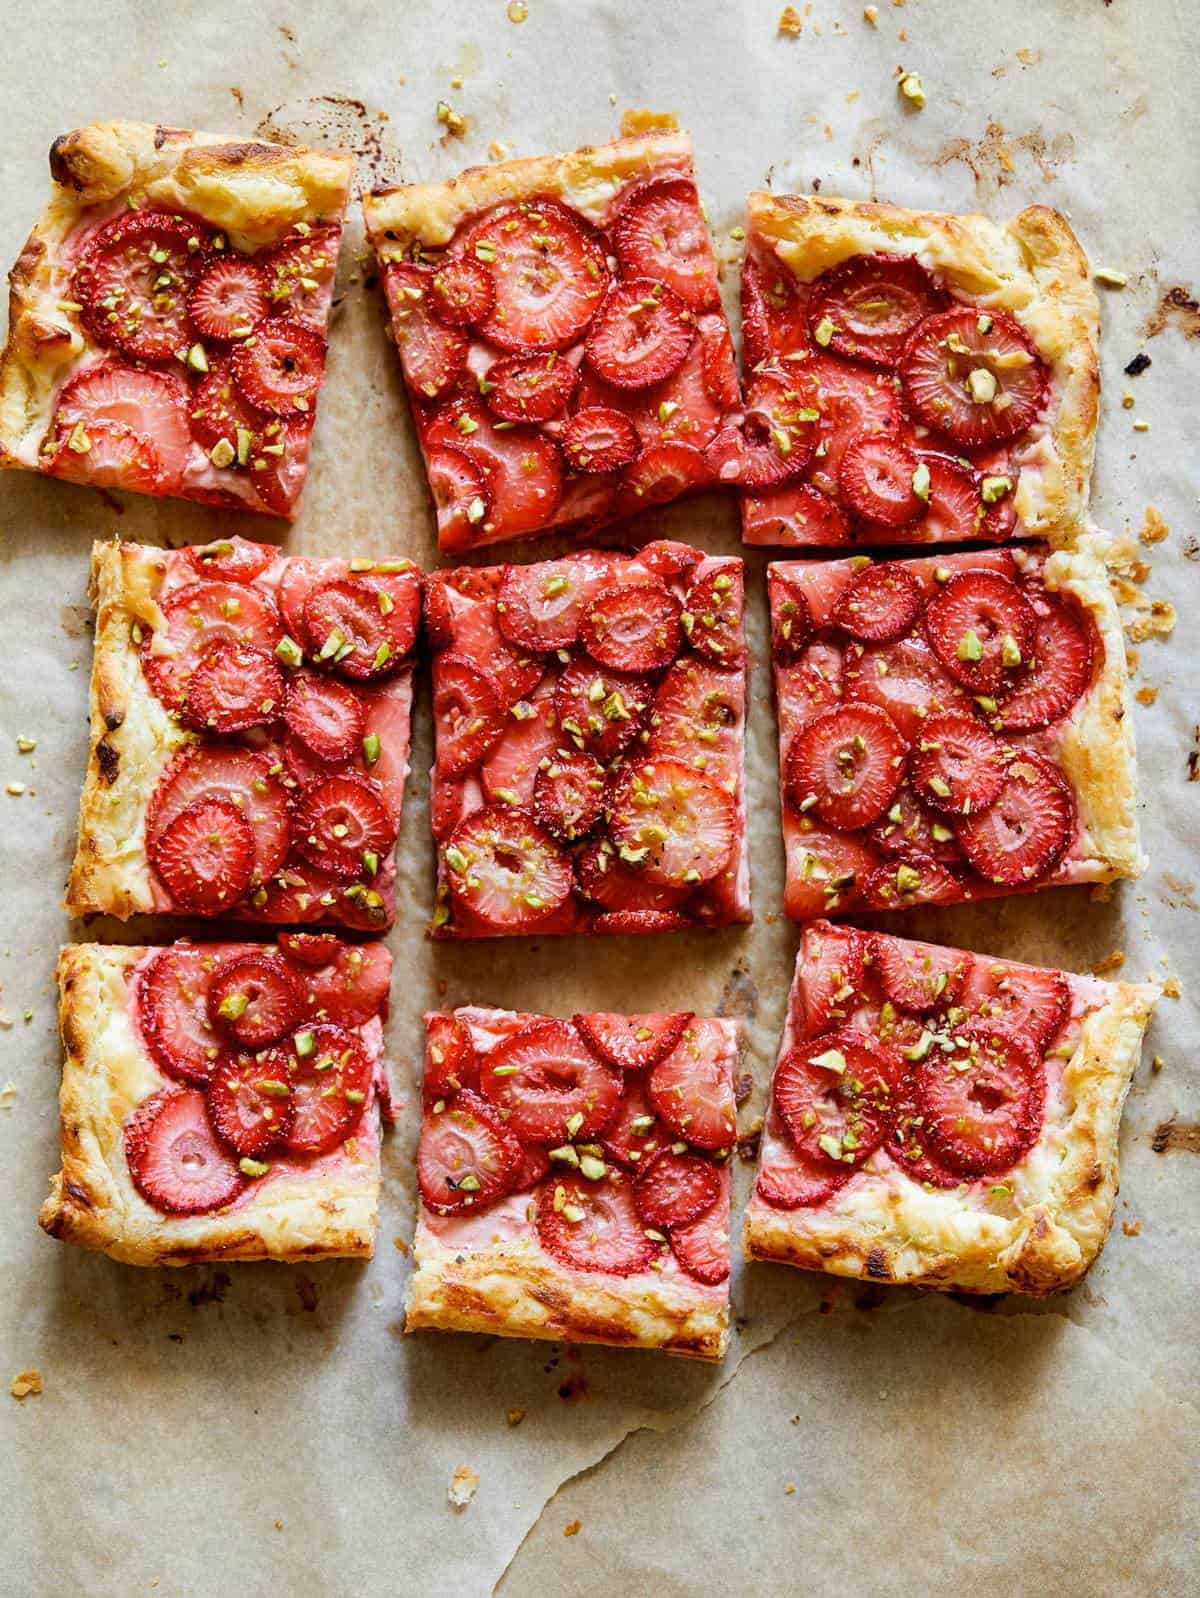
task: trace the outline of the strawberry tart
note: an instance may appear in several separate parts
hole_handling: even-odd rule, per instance
[[[567,155],[520,160],[467,171],[448,184],[396,187],[365,198],[366,226],[379,260],[398,349],[437,514],[439,546],[448,553],[567,528],[583,530],[728,479],[735,472],[739,392],[729,330],[720,299],[716,265],[694,178],[691,142],[682,132],[655,132]]]
[[[293,516],[306,473],[317,398],[324,374],[327,325],[352,166],[350,155],[234,140],[142,123],[99,123],[59,137],[50,151],[53,194],[13,269],[8,342],[0,359],[0,465],[33,469],[64,480],[287,517]]]
[[[108,913],[123,919],[144,911],[284,923],[329,922],[365,930],[390,926],[394,911],[395,845],[408,766],[414,647],[420,626],[422,578],[410,561],[294,558],[234,536],[209,545],[167,550],[117,543],[94,545],[91,589],[98,620],[91,690],[92,749],[81,802],[78,846],[66,903],[72,914]]]
[[[739,1023],[677,1014],[579,1014],[569,1021],[476,1006],[427,1015],[424,1110],[417,1160],[420,1207],[414,1250],[417,1268],[408,1288],[406,1330],[425,1327],[648,1348],[714,1361],[722,1356],[729,1331],[729,1159],[736,1137],[733,1073],[740,1042]]]
[[[1155,987],[1101,980],[816,921],[804,930],[762,1143],[760,1169],[744,1223],[746,1256],[869,1280],[984,1293],[1014,1290],[1037,1296],[1073,1287],[1094,1262],[1110,1229],[1118,1181],[1118,1133],[1122,1109],[1157,995]]]
[[[433,574],[426,581],[426,628],[432,650],[436,750],[431,802],[439,865],[434,935],[454,938],[579,932],[648,933],[692,926],[717,926],[750,920],[743,767],[746,694],[742,561],[706,556],[683,544],[657,542],[635,555],[589,551],[527,566],[473,567]]]
[[[1144,865],[1138,842],[1133,728],[1122,632],[1106,574],[1103,535],[1088,534],[1071,553],[1035,546],[908,561],[775,562],[768,573],[780,749],[787,913],[797,921],[835,912],[947,903],[1059,884],[1092,883],[1139,875]]]
[[[350,944],[328,934],[281,934],[277,945],[175,943],[165,947],[67,946],[59,959],[60,1020],[65,1056],[60,1097],[62,1165],[40,1214],[40,1224],[52,1236],[136,1265],[181,1265],[204,1261],[370,1256],[373,1251],[380,1184],[380,1121],[392,1119],[382,1045],[392,958],[381,943]]]
[[[743,533],[747,543],[824,546],[981,540],[998,543],[1033,535],[1069,543],[1083,520],[1088,498],[1098,407],[1098,305],[1083,252],[1062,215],[1034,206],[1007,223],[827,197],[749,195],[742,285],[745,388]]]

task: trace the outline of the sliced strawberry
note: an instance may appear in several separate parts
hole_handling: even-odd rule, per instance
[[[713,1151],[731,1147],[736,1139],[736,1110],[730,1071],[724,1058],[710,1049],[705,1049],[694,1035],[686,1034],[681,1043],[651,1070],[647,1083],[647,1091],[651,1104],[668,1128],[697,1148]]]
[[[462,656],[445,654],[438,657],[434,671],[433,707],[436,732],[436,763],[439,774],[450,777],[461,774],[479,762],[497,742],[506,727],[501,691],[489,673]]]
[[[391,814],[374,782],[354,774],[335,775],[305,790],[296,808],[294,820],[294,845],[301,856],[319,869],[348,880],[361,874],[364,867],[372,876],[395,842],[396,828]]]
[[[540,199],[502,205],[469,226],[454,246],[491,269],[495,299],[491,311],[479,324],[478,331],[492,343],[508,350],[563,349],[577,340],[592,319],[609,283],[609,272],[604,248],[580,215],[551,199]]]
[[[339,937],[330,933],[320,934],[280,932],[277,938],[278,946],[294,964],[298,964],[308,970],[329,966],[345,946]]]
[[[689,588],[685,602],[684,623],[690,645],[700,655],[718,665],[736,666],[744,657],[743,621],[744,599],[744,579],[741,561],[731,561],[704,573]]]
[[[291,962],[296,960],[296,945],[301,939],[310,944],[333,944],[332,954],[315,967],[302,959],[297,974],[301,983],[306,1014],[349,1027],[358,1026],[386,1012],[392,969],[392,958],[383,943],[348,944],[339,939],[302,934],[280,934],[279,943]]]
[[[921,452],[918,457],[929,473],[926,507],[918,528],[912,530],[923,539],[946,542],[976,539],[987,536],[984,527],[984,508],[977,477],[956,460],[930,452]]]
[[[695,311],[702,311],[720,303],[715,263],[694,183],[681,177],[643,187],[621,208],[612,233],[623,276],[662,282]]]
[[[914,1067],[902,1075],[894,1091],[893,1118],[887,1142],[888,1152],[897,1166],[913,1181],[931,1188],[951,1189],[960,1186],[963,1180],[960,1173],[946,1165],[932,1148],[928,1134],[928,1121],[918,1102]]]
[[[188,348],[187,296],[206,265],[209,238],[203,226],[186,218],[147,210],[121,214],[94,233],[74,273],[73,296],[83,303],[85,324],[98,343],[140,360],[165,361]]]
[[[873,366],[888,367],[896,365],[912,328],[945,303],[945,297],[927,271],[912,256],[882,255],[855,255],[827,271],[814,283],[809,303],[809,325],[815,339],[843,357]]]
[[[574,1024],[587,1045],[604,1061],[627,1072],[647,1069],[657,1064],[676,1048],[693,1019],[693,1013],[630,1015],[602,1012],[573,1016]]]
[[[490,503],[490,495],[484,471],[459,449],[439,448],[428,451],[425,460],[426,473],[437,515],[439,547],[446,549],[469,548],[477,530],[487,521]]]
[[[502,636],[522,652],[567,649],[578,639],[582,611],[610,572],[609,561],[586,554],[527,566],[505,565],[496,604],[496,617]]]
[[[161,496],[171,491],[172,480],[155,445],[148,439],[120,423],[95,420],[82,429],[74,428],[43,461],[43,471],[63,480],[104,488]]]
[[[325,343],[321,335],[305,324],[280,318],[258,329],[252,338],[243,341],[233,355],[232,373],[237,386],[251,405],[274,416],[285,417],[307,413],[313,408],[324,375]]]
[[[256,1054],[240,1053],[225,1055],[215,1070],[208,1091],[208,1111],[210,1119],[221,1140],[239,1155],[254,1157],[287,1139],[291,1130],[294,1112],[285,1051],[270,1049]]]
[[[908,406],[921,423],[967,449],[981,447],[1013,439],[1029,427],[1044,405],[1048,386],[1048,372],[1028,335],[1013,318],[1003,313],[981,313],[964,305],[927,317],[912,331],[898,364]]]
[[[818,1163],[791,1147],[773,1151],[770,1163],[764,1165],[757,1179],[755,1193],[772,1208],[789,1210],[823,1204],[848,1181],[852,1173],[849,1167],[837,1166],[821,1157]]]
[[[639,865],[649,879],[671,886],[697,886],[718,876],[729,860],[738,832],[737,809],[731,795],[705,775],[676,759],[658,757],[624,767],[615,780],[608,799],[611,836],[632,863]]]
[[[637,455],[639,448],[638,432],[623,413],[609,406],[590,405],[576,412],[568,421],[562,435],[561,443],[563,454],[569,465],[578,471],[589,473],[606,473],[628,465]]]
[[[775,684],[779,724],[786,730],[795,730],[810,721],[822,711],[840,704],[843,696],[843,653],[836,643],[822,638],[810,640],[794,664],[776,665]]]
[[[868,825],[885,813],[902,779],[907,746],[895,723],[877,705],[845,704],[820,713],[793,737],[785,759],[785,786],[788,799],[802,815],[811,812],[825,822],[842,830],[855,830]]]
[[[186,555],[200,576],[230,582],[253,583],[279,554],[274,546],[252,542],[237,535],[208,544],[186,546]]]
[[[648,580],[617,584],[594,595],[583,611],[580,626],[581,644],[591,658],[609,669],[640,673],[664,669],[679,654],[683,641],[680,603],[662,582]]]
[[[702,1217],[686,1226],[675,1228],[671,1234],[671,1246],[677,1260],[689,1276],[705,1285],[716,1286],[728,1278],[730,1271],[730,1219],[728,1199],[728,1177],[720,1172],[722,1192],[717,1201]]]
[[[910,907],[916,904],[947,904],[960,902],[964,897],[963,885],[950,870],[936,860],[913,852],[896,859],[872,872],[861,885],[861,896],[870,908],[883,910]]]
[[[1012,580],[998,572],[981,568],[955,573],[927,605],[923,622],[926,637],[945,669],[972,694],[992,695],[1019,680],[1014,673],[1032,656],[1036,634],[1036,616],[1028,600]]]
[[[679,930],[696,925],[692,918],[682,911],[627,910],[601,913],[595,917],[591,929],[595,934],[614,935],[650,935],[668,931]]]
[[[768,582],[772,629],[772,656],[777,663],[788,665],[798,662],[802,657],[812,632],[812,617],[804,589],[800,584],[789,581],[775,570],[770,570]]]
[[[490,928],[512,934],[522,929],[536,930],[569,900],[572,883],[571,863],[552,837],[525,812],[493,804],[475,811],[456,828],[441,853],[453,901]]]
[[[575,659],[559,677],[554,694],[554,712],[563,735],[575,744],[606,764],[622,753],[637,737],[653,693],[652,684],[646,678],[601,668],[584,659]]]
[[[911,630],[921,613],[923,598],[920,586],[908,570],[899,562],[887,562],[869,566],[859,573],[843,591],[833,611],[833,622],[861,642],[892,642]]]
[[[672,442],[644,449],[638,458],[624,473],[622,487],[631,511],[670,502],[696,489],[710,485],[714,479],[704,455],[691,445]]]
[[[494,362],[487,372],[483,387],[485,402],[494,415],[507,422],[536,424],[545,422],[562,413],[569,402],[577,381],[577,367],[554,351],[528,356],[511,356]]]
[[[842,459],[849,446],[860,436],[899,434],[903,422],[895,379],[885,372],[872,371],[824,356],[815,356],[798,366],[816,392],[820,418],[816,426],[816,446],[808,473],[810,481],[826,494],[837,497]]]
[[[348,882],[321,870],[294,856],[254,895],[252,912],[246,912],[247,918],[272,923],[310,924],[332,920],[343,927],[377,934],[392,923],[392,904],[375,889],[373,879],[364,871],[357,881]]]
[[[501,736],[488,753],[479,774],[488,799],[499,804],[532,809],[536,783],[541,769],[552,757],[569,758],[564,738],[560,733],[553,709],[552,688],[538,689],[533,699],[519,703],[504,719]]]
[[[341,226],[331,224],[315,227],[300,223],[296,230],[270,251],[256,259],[265,277],[267,297],[273,312],[299,320],[323,332],[328,317],[341,239]]]
[[[907,1011],[923,1014],[950,1006],[957,1002],[972,965],[972,957],[964,952],[884,935],[875,935],[871,941],[874,961],[887,996],[894,1004]]]
[[[533,790],[533,812],[540,824],[562,842],[575,842],[589,834],[600,819],[604,801],[604,769],[594,757],[581,751],[552,755],[536,772]]]
[[[522,1158],[512,1179],[512,1191],[516,1193],[528,1192],[538,1186],[548,1173],[551,1167],[549,1152],[543,1145],[525,1142],[522,1146]]]
[[[201,580],[175,590],[161,603],[166,629],[154,632],[144,643],[141,656],[144,670],[156,695],[171,709],[183,709],[190,679],[199,661],[219,642],[249,647],[272,657],[283,633],[278,613],[267,594],[244,583]]]
[[[365,724],[364,708],[359,696],[350,688],[334,680],[305,673],[293,676],[288,682],[283,713],[289,729],[317,759],[333,763],[348,761],[360,750]]]
[[[426,1016],[426,1048],[423,1078],[423,1094],[426,1108],[454,1096],[464,1089],[474,1091],[478,1089],[479,1061],[469,1029],[458,1017],[441,1012]]]
[[[704,558],[700,551],[687,544],[667,539],[657,539],[643,546],[637,556],[638,564],[656,577],[671,584],[678,580],[686,582],[695,568]]]
[[[213,957],[202,948],[180,943],[160,951],[143,971],[138,987],[138,1014],[142,1036],[159,1066],[170,1076],[190,1084],[206,1084],[221,1044],[208,1019],[207,996],[215,963]]]
[[[719,1171],[710,1161],[693,1154],[680,1154],[665,1148],[648,1163],[639,1167],[634,1190],[636,1205],[645,1225],[659,1231],[686,1226],[711,1209],[720,1195],[721,1183]]]
[[[1045,1095],[1045,1076],[1035,1056],[1015,1035],[985,1023],[972,1022],[954,1034],[954,1052],[933,1051],[915,1072],[916,1098],[931,1146],[941,1160],[967,1178],[1006,1171],[1032,1147],[1041,1132]]]
[[[481,321],[492,309],[495,297],[494,283],[491,273],[482,261],[465,256],[448,259],[434,271],[430,284],[429,297],[432,308],[441,321],[454,326],[463,326]]]
[[[697,322],[701,359],[701,374],[705,391],[711,402],[723,412],[737,410],[741,400],[732,342],[728,326],[723,316],[701,316]]]
[[[102,429],[98,442],[90,436],[99,422],[125,428],[152,447],[166,483],[178,484],[187,464],[191,442],[188,423],[189,395],[185,383],[173,373],[153,371],[108,360],[85,366],[63,386],[54,414],[54,438],[75,444],[67,453],[78,455],[81,472],[99,465],[108,429]],[[85,439],[92,447],[83,451]]]
[[[885,710],[907,740],[916,741],[928,716],[942,712],[971,714],[975,703],[949,675],[923,637],[916,633],[890,644],[853,647],[845,655],[844,689],[848,700],[873,704]]]
[[[805,367],[769,368],[755,373],[746,389],[744,437],[745,447],[739,481],[748,488],[767,488],[802,474],[814,451],[820,414],[817,394],[808,379]]]
[[[384,271],[384,284],[392,319],[392,327],[406,382],[422,400],[434,400],[445,394],[466,366],[469,343],[467,336],[458,328],[449,325],[432,313],[431,274],[428,269],[406,264],[389,264]]]
[[[280,717],[284,693],[283,677],[272,655],[251,646],[220,640],[211,645],[197,663],[188,682],[185,718],[191,725],[208,732],[225,735],[267,725]]]
[[[218,915],[240,900],[251,885],[255,864],[254,832],[239,808],[228,799],[210,798],[193,803],[177,813],[159,832],[149,850],[153,867],[176,905],[199,915]]]
[[[504,1125],[524,1140],[556,1144],[569,1139],[589,1139],[603,1130],[615,1114],[624,1089],[620,1072],[597,1059],[570,1022],[542,1018],[499,1042],[480,1062],[480,1092],[497,1107]]]
[[[1037,606],[1032,651],[1027,670],[1015,674],[1015,684],[1006,695],[997,715],[1004,731],[1026,732],[1048,727],[1068,716],[1091,684],[1097,647],[1094,624],[1071,600],[1046,594]]]
[[[918,459],[914,452],[892,434],[867,434],[852,441],[843,453],[838,473],[838,488],[843,503],[854,512],[872,522],[885,527],[899,527],[915,521],[925,507],[914,486],[918,470]]]
[[[262,505],[272,514],[291,518],[305,481],[314,419],[310,414],[286,419],[274,418],[268,421],[252,447],[249,463],[249,480]]]
[[[961,1000],[962,1006],[982,1021],[1001,1025],[1039,1053],[1047,1048],[1060,1029],[1069,1012],[1071,997],[1068,982],[1061,972],[977,956],[974,961]]]
[[[635,1170],[673,1138],[673,1134],[664,1131],[646,1096],[643,1077],[639,1075],[626,1075],[625,1091],[615,1116],[606,1128],[601,1141],[605,1154],[628,1170]]]
[[[1076,823],[1076,809],[1071,790],[1056,767],[1039,755],[1023,752],[1009,764],[1005,784],[997,800],[982,814],[960,819],[956,825],[958,840],[971,865],[987,880],[1009,887],[1028,886],[1042,878],[1057,865],[1072,840]]]
[[[658,1243],[647,1237],[633,1200],[633,1181],[623,1173],[609,1171],[604,1179],[594,1182],[574,1177],[549,1176],[537,1194],[535,1225],[540,1244],[557,1262],[576,1269],[625,1276],[645,1270],[660,1250]]]
[[[370,573],[329,580],[312,587],[303,605],[303,632],[308,654],[355,681],[375,680],[391,673],[406,660],[416,640],[421,614],[421,584],[416,572],[412,569],[393,574]]]
[[[875,1039],[849,1028],[820,1036],[790,1050],[778,1064],[773,1081],[773,1104],[788,1128],[797,1152],[818,1166],[825,1162],[858,1169],[882,1141],[890,1120],[892,1088],[899,1074],[899,1061]]]
[[[854,929],[834,927],[826,921],[806,928],[799,966],[806,1037],[812,1038],[843,1024],[863,991],[865,980],[865,961],[871,947],[866,935]]]
[[[426,433],[425,448],[456,448],[466,454],[486,475],[490,494],[490,507],[485,521],[480,525],[487,538],[493,541],[539,530],[551,522],[563,495],[562,463],[554,441],[529,427],[497,426],[484,407],[472,401],[454,401],[437,415]]]
[[[932,858],[942,865],[953,866],[964,864],[963,857],[947,817],[929,809],[916,794],[911,784],[906,782],[898,791],[886,814],[871,830],[871,842],[887,857],[901,859],[916,855]]]
[[[743,759],[742,735],[745,713],[746,682],[742,671],[713,666],[693,658],[678,662],[662,678],[648,724],[647,756],[671,758],[693,767],[732,796],[741,786]]]
[[[850,527],[843,512],[833,500],[810,483],[787,482],[778,487],[745,496],[743,500],[744,541],[750,544],[778,544],[799,547],[842,545],[851,541]]]
[[[978,471],[976,477],[981,504],[981,514],[978,537],[998,543],[1005,542],[1013,536],[1018,520],[1014,490],[1020,472],[1006,471],[1001,473]],[[992,490],[999,490],[989,504],[983,501],[983,489],[986,482]]]
[[[358,1035],[337,1024],[323,1023],[299,1029],[277,1053],[286,1064],[294,1111],[293,1122],[285,1143],[294,1152],[308,1155],[324,1153],[341,1145],[359,1124],[374,1086],[374,1065]]]
[[[779,358],[808,346],[807,308],[808,304],[808,287],[796,284],[775,260],[768,269],[748,256],[743,264],[741,286],[743,338],[746,365],[753,368],[772,358]]]
[[[510,1192],[523,1157],[520,1142],[503,1127],[493,1110],[473,1092],[463,1091],[442,1110],[428,1111],[423,1118],[417,1157],[417,1173],[422,1199],[439,1215],[467,1214],[483,1208]]]
[[[209,370],[194,391],[186,414],[194,437],[210,456],[213,449],[225,442],[234,453],[228,464],[233,467],[239,463],[239,447],[248,462],[250,450],[259,444],[268,442],[264,430],[268,423],[267,415],[250,404],[235,383],[230,358],[225,357],[211,363]]]
[[[208,1013],[213,1027],[231,1037],[245,1049],[256,1050],[275,1042],[296,1025],[304,1011],[304,994],[300,985],[283,960],[271,951],[238,954],[222,964],[213,976],[208,995]]]
[[[546,664],[542,654],[513,648],[499,630],[496,603],[502,581],[502,568],[485,568],[463,568],[449,576],[454,580],[445,585],[432,578],[433,592],[440,588],[448,603],[441,615],[433,614],[434,628],[444,627],[444,632],[435,634],[434,648],[452,647],[452,652],[480,665],[492,677],[504,710],[533,695],[545,676]],[[440,636],[447,640],[446,645],[436,642]]]
[[[998,798],[1005,785],[1005,770],[1011,751],[995,739],[977,718],[958,715],[943,715],[928,718],[913,749],[910,764],[910,775],[914,788],[932,808],[952,815],[971,816],[988,808]]]
[[[658,883],[648,878],[642,866],[630,866],[606,839],[590,842],[577,856],[575,865],[581,891],[587,898],[611,912],[649,915],[670,914],[687,896],[691,888]],[[651,925],[647,930],[658,930]]]
[[[248,821],[254,836],[253,885],[264,882],[284,863],[290,839],[287,795],[271,757],[235,748],[202,746],[182,751],[165,770],[152,797],[147,815],[146,838],[151,850],[184,809],[202,800],[217,799],[231,801]]]
[[[228,255],[215,261],[193,287],[188,299],[188,313],[192,326],[200,338],[223,343],[246,337],[266,314],[268,307],[265,279],[255,263],[245,258]]]
[[[131,1179],[145,1201],[161,1212],[184,1215],[215,1211],[234,1201],[246,1184],[234,1158],[218,1143],[209,1121],[203,1092],[170,1086],[150,1096],[137,1107],[124,1129],[124,1151]]]
[[[645,278],[620,283],[610,290],[591,323],[585,345],[588,362],[605,381],[621,389],[642,389],[663,381],[681,366],[691,347],[695,333],[693,318],[684,301],[668,287]]]

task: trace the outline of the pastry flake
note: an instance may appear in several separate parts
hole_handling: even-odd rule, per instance
[[[1014,1291],[1040,1296],[1073,1287],[1093,1264],[1110,1229],[1118,1180],[1118,1133],[1122,1109],[1158,993],[1152,986],[1104,981],[817,921],[803,935],[761,1148],[760,1170],[743,1227],[745,1255],[866,1280],[983,1293]]]
[[[99,123],[59,137],[51,148],[52,195],[12,270],[9,335],[0,363],[0,465],[36,470],[66,480],[291,518],[306,474],[317,396],[324,372],[326,331],[353,161],[349,155],[240,140],[146,124]]]

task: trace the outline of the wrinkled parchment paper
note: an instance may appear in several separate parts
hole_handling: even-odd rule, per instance
[[[361,154],[360,183],[445,177],[500,145],[524,155],[609,137],[628,106],[674,111],[695,136],[700,182],[720,247],[733,259],[743,193],[762,184],[1006,215],[1035,200],[1066,210],[1097,265],[1128,273],[1125,290],[1103,290],[1105,396],[1094,510],[1152,568],[1139,592],[1179,607],[1175,636],[1141,644],[1137,684],[1158,697],[1137,709],[1149,873],[1100,903],[1078,889],[909,917],[905,927],[988,951],[1084,968],[1120,949],[1128,977],[1181,976],[1183,999],[1164,1001],[1125,1115],[1117,1222],[1105,1256],[1081,1289],[1047,1305],[923,1299],[762,1266],[734,1273],[737,1336],[715,1371],[651,1355],[399,1331],[412,1221],[419,1013],[429,1003],[474,1001],[543,1009],[685,1007],[743,1016],[756,1091],[743,1123],[762,1110],[797,937],[784,922],[761,555],[750,556],[755,661],[749,754],[756,925],[649,942],[428,945],[421,934],[431,906],[428,692],[419,700],[416,761],[402,832],[391,1057],[405,1112],[386,1149],[384,1221],[374,1263],[141,1272],[56,1245],[33,1224],[57,1151],[53,954],[70,930],[59,908],[85,757],[87,547],[97,534],[175,542],[212,538],[221,519],[200,507],[122,499],[8,473],[1,481],[0,858],[8,897],[0,961],[7,1029],[0,1032],[4,1380],[37,1367],[42,1395],[0,1399],[3,1593],[374,1598],[390,1595],[881,1594],[1194,1593],[1198,1078],[1193,1055],[1197,944],[1194,674],[1186,673],[1194,623],[1200,313],[1195,304],[1197,57],[1186,5],[1125,0],[891,0],[798,4],[799,35],[779,34],[780,0],[526,0],[483,0],[110,4],[65,0],[53,9],[8,5],[0,80],[0,259],[14,259],[47,185],[45,151],[59,131],[108,116],[348,144]],[[358,215],[351,222],[309,485],[289,549],[434,558],[430,520],[378,294],[366,280]],[[733,506],[711,498],[657,516],[653,530],[735,551]],[[460,1463],[481,1478],[470,1506],[453,1510],[445,1490]],[[915,111],[896,92],[897,69],[920,71],[929,103]],[[1170,527],[1163,542],[1136,543],[1148,503]],[[467,119],[463,137],[447,137],[439,99]],[[1133,379],[1122,368],[1143,349],[1153,365]]]

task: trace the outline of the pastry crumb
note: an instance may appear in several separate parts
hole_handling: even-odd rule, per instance
[[[1135,697],[1138,703],[1148,707],[1155,703],[1158,695],[1158,688],[1147,685],[1137,690]]]
[[[10,1383],[10,1393],[13,1398],[20,1401],[32,1396],[40,1396],[43,1391],[43,1381],[40,1371],[36,1368],[30,1368],[16,1374]]]
[[[1140,1235],[1142,1230],[1142,1222],[1139,1220],[1127,1220],[1122,1223],[1122,1230],[1125,1236],[1135,1237]]]
[[[575,1519],[566,1524],[563,1529],[563,1533],[564,1537],[572,1537],[578,1534],[581,1528],[581,1520]]]
[[[1139,535],[1141,543],[1148,546],[1161,542],[1167,538],[1170,530],[1166,521],[1153,505],[1146,505]]]
[[[510,0],[507,9],[507,16],[512,23],[519,24],[526,20],[528,16],[528,7],[524,0]]]
[[[632,137],[640,134],[661,131],[676,132],[679,128],[678,118],[672,112],[657,112],[647,108],[629,108],[622,114],[620,131],[622,137]]]
[[[0,1088],[0,1110],[8,1110],[12,1108],[15,1102],[18,1091],[17,1083],[9,1078]]]
[[[1120,969],[1125,964],[1126,954],[1120,950],[1114,950],[1090,967],[1092,974],[1099,975]]]
[[[785,1495],[791,1496],[796,1494],[797,1489],[795,1483],[788,1482],[784,1488]]]
[[[438,100],[436,108],[436,119],[447,129],[447,134],[453,137],[461,137],[465,134],[467,127],[466,119],[456,111],[445,100]]]
[[[403,1256],[407,1257],[410,1251],[407,1241],[402,1236],[395,1236],[393,1240],[394,1246]]]
[[[870,26],[878,28],[879,13],[877,6],[873,5],[868,5],[864,7],[863,18]]]
[[[897,87],[900,94],[905,99],[917,110],[923,109],[927,102],[927,95],[920,75],[915,72],[906,72],[899,78]]]
[[[494,141],[488,144],[487,155],[490,162],[499,162],[505,160],[509,153],[506,145],[498,141]]]
[[[277,1519],[273,1522],[274,1528],[278,1531],[283,1531],[285,1523],[282,1519]]]
[[[520,1425],[524,1419],[526,1414],[526,1410],[519,1408],[510,1408],[507,1412],[506,1418],[508,1427],[512,1428]]]
[[[447,1489],[447,1496],[451,1505],[457,1509],[465,1508],[475,1496],[480,1480],[479,1474],[467,1466],[460,1464],[455,1470]]]
[[[1152,1058],[1151,1067],[1152,1071],[1156,1074],[1161,1073],[1166,1065],[1161,1055],[1156,1053]]]
[[[1097,267],[1093,274],[1094,280],[1103,287],[1114,289],[1122,289],[1128,285],[1128,274],[1110,267]]]
[[[783,10],[778,21],[777,30],[779,35],[787,37],[797,37],[801,34],[803,26],[802,20],[792,5],[788,5]]]
[[[1171,975],[1163,981],[1163,990],[1164,996],[1173,999],[1180,999],[1182,990],[1180,981],[1177,976]]]

